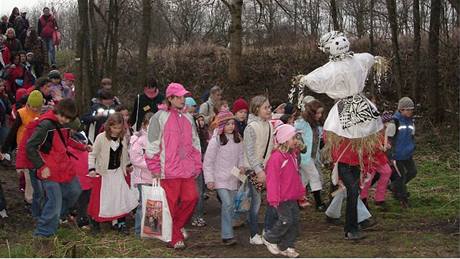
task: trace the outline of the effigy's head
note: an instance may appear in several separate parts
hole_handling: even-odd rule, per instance
[[[349,51],[350,43],[343,33],[341,32],[336,31],[332,31],[323,35],[320,39],[318,46],[321,51],[332,56],[336,56],[347,53]]]

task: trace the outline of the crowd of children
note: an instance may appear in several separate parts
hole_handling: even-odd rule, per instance
[[[142,186],[152,184],[153,179],[159,179],[165,192],[173,223],[170,247],[183,250],[188,235],[184,227],[189,223],[197,227],[205,227],[205,202],[211,191],[216,191],[221,207],[221,237],[224,245],[234,245],[238,242],[233,229],[244,221],[248,223],[250,234],[247,241],[252,245],[265,245],[271,253],[291,257],[299,256],[294,247],[299,232],[300,210],[311,205],[309,195],[313,197],[316,210],[326,213],[327,223],[339,223],[342,200],[346,199],[345,238],[354,240],[363,238],[360,230],[372,225],[368,205],[370,188],[376,182],[375,205],[385,210],[385,193],[389,188],[404,208],[408,206],[407,183],[416,176],[416,168],[412,156],[415,148],[414,137],[415,129],[413,119],[414,103],[407,97],[400,99],[396,114],[384,113],[382,117],[386,127],[381,133],[381,140],[372,150],[361,157],[346,139],[331,150],[329,161],[324,159],[323,141],[327,137],[322,128],[322,118],[326,108],[320,101],[309,95],[303,99],[299,111],[290,103],[281,104],[273,113],[268,97],[260,95],[251,98],[249,105],[241,96],[230,105],[222,98],[223,90],[216,85],[210,89],[208,98],[199,106],[182,84],[172,83],[167,86],[164,96],[155,80],[151,80],[144,89],[144,93],[136,97],[132,113],[110,92],[111,79],[103,79],[101,88],[88,111],[78,118],[74,97],[73,74],[65,73],[63,83],[59,71],[50,71],[48,77],[36,80],[35,85],[22,94],[19,88],[13,102],[6,96],[4,82],[0,80],[1,137],[1,159],[3,164],[16,149],[15,169],[25,177],[24,198],[30,209],[36,225],[34,235],[48,237],[55,234],[59,225],[74,219],[78,227],[91,229],[94,234],[101,232],[100,223],[106,222],[123,234],[130,234],[127,217],[134,216],[134,235],[140,238],[142,215]],[[338,189],[331,191],[331,201],[326,204],[324,191],[327,184],[323,175],[329,172],[327,164],[339,166]],[[235,199],[245,180],[248,189],[246,213],[235,213]],[[0,203],[0,215],[7,218],[7,205],[1,192]],[[266,201],[263,230],[259,227],[260,207]]]

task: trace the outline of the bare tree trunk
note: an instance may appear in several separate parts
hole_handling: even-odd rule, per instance
[[[374,51],[374,8],[375,0],[370,0],[370,23],[369,42],[369,50],[371,54],[375,54]],[[375,87],[374,80],[370,80],[370,92],[372,97],[376,96],[375,95]]]
[[[230,12],[231,16],[231,21],[229,30],[230,42],[230,55],[228,75],[231,82],[235,84],[241,82],[242,77],[241,73],[242,51],[242,10],[243,0],[231,0],[231,3],[227,0],[221,0],[228,8]]]
[[[152,9],[151,0],[142,0],[142,33],[143,37],[140,39],[138,64],[139,64],[138,72],[139,71],[138,77],[138,81],[137,85],[141,88],[145,86],[147,82],[148,50],[149,43],[151,31],[151,17]]]
[[[77,58],[79,58],[78,76],[77,85],[77,95],[78,105],[79,111],[85,111],[89,105],[89,103],[91,96],[91,92],[89,78],[89,63],[90,65],[89,45],[87,40],[86,35],[89,30],[88,17],[88,0],[78,0],[78,11],[80,26],[78,34],[77,47]]]
[[[117,79],[117,66],[118,56],[119,44],[118,40],[119,36],[119,8],[120,8],[118,0],[114,0],[114,9],[112,15],[113,15],[112,20],[112,32],[113,34],[111,44],[111,54],[110,71],[110,75],[112,79],[112,88],[114,93],[117,93],[119,89],[118,90],[119,85]]]
[[[363,1],[359,0],[358,0],[357,7],[359,11],[357,13],[355,18],[356,20],[356,27],[358,39],[364,36],[365,32],[365,9],[364,11],[365,4]]]
[[[91,62],[92,60],[90,77],[92,96],[95,96],[99,85],[100,77],[100,73],[98,57],[98,25],[95,18],[95,0],[89,0],[89,18],[91,26],[91,31],[87,32],[91,34]]]
[[[397,89],[397,94],[398,98],[402,98],[402,94],[401,61],[399,53],[398,34],[398,30],[396,6],[396,0],[386,0],[386,2],[392,37],[392,49],[393,49],[395,69],[392,71],[395,71],[395,80]]]
[[[442,106],[442,98],[440,89],[438,84],[440,79],[439,70],[439,44],[440,22],[441,4],[441,0],[431,0],[430,20],[429,39],[429,50],[428,48],[429,57],[430,77],[429,75],[430,98],[431,108],[430,106],[431,118],[436,122],[442,122],[444,119],[444,114]]]
[[[413,17],[414,35],[414,39],[413,46],[414,52],[413,77],[414,79],[412,83],[411,90],[411,94],[415,101],[419,100],[418,96],[417,86],[419,86],[420,80],[419,81],[420,62],[420,58],[421,36],[420,13],[420,5],[419,0],[413,0]]]
[[[339,22],[337,6],[336,0],[330,0],[330,9],[331,15],[333,22],[333,26],[334,30],[339,31],[341,31],[341,28]]]
[[[294,42],[297,42],[297,35],[298,19],[298,1],[294,1]]]
[[[459,27],[460,27],[460,0],[448,0],[452,7],[454,8],[457,15],[456,22],[456,26]]]

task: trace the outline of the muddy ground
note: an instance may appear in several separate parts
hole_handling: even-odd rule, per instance
[[[419,166],[419,174],[410,185],[411,197],[411,208],[403,210],[390,194],[387,194],[388,211],[378,211],[371,202],[371,212],[379,224],[366,232],[367,238],[356,242],[344,240],[343,228],[326,223],[324,213],[317,212],[313,206],[301,211],[301,221],[300,234],[296,247],[302,257],[460,257],[459,244],[459,181],[458,168],[450,163],[427,161],[424,156],[420,156],[417,162]],[[270,257],[271,255],[264,246],[249,246],[249,232],[247,227],[237,228],[235,233],[238,244],[232,247],[223,246],[220,237],[220,207],[214,193],[210,193],[211,197],[205,202],[205,218],[208,225],[202,228],[188,227],[191,236],[187,243],[188,248],[183,251],[175,251],[166,247],[164,243],[156,240],[137,240],[133,234],[127,237],[119,235],[104,225],[102,235],[94,237],[87,231],[81,230],[73,225],[62,226],[55,237],[47,239],[37,239],[32,237],[34,222],[24,208],[23,194],[18,191],[18,181],[15,171],[1,170],[0,181],[6,195],[9,218],[0,220],[0,257],[173,257]],[[134,223],[132,217],[127,223],[132,227]],[[263,222],[262,212],[259,221]]]

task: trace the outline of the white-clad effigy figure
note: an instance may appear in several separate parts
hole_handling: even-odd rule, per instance
[[[373,65],[377,63],[380,64],[385,63],[383,58],[366,53],[354,53],[349,50],[350,43],[346,37],[340,32],[332,31],[321,37],[319,44],[319,48],[324,52],[330,55],[329,62],[306,75],[297,76],[296,80],[302,91],[305,86],[317,93],[325,93],[331,98],[337,101],[330,111],[324,125],[324,130],[332,132],[341,137],[352,139],[365,138],[378,132],[384,127],[378,111],[374,104],[362,94],[368,74]]]

